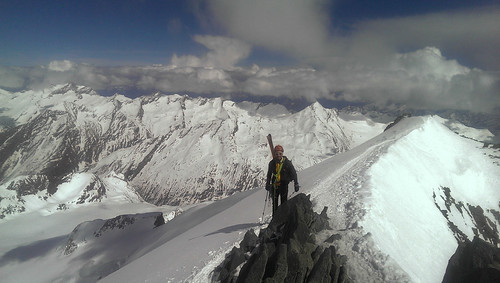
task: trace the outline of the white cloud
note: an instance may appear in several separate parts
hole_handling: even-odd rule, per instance
[[[267,68],[258,71],[253,75],[246,78],[242,85],[242,91],[255,95],[278,96],[284,96],[295,99],[300,98],[304,98],[313,101],[319,98],[328,96],[333,86],[329,85],[325,80],[326,73],[322,72],[318,72],[314,69],[310,68],[290,68],[278,70],[274,68]]]
[[[406,72],[409,76],[426,77],[449,80],[456,75],[465,75],[470,72],[470,69],[461,65],[455,60],[446,60],[439,49],[435,47],[426,47],[426,48],[410,53],[396,55],[396,57],[393,61],[394,64],[392,68]]]
[[[329,16],[329,1],[317,0],[311,1],[291,0],[293,1],[269,0],[246,1],[242,0],[220,0],[208,1],[200,0],[204,9],[197,12],[202,22],[220,27],[231,36],[242,40],[250,44],[294,56],[304,62],[319,64],[344,62],[345,60],[362,62],[364,64],[379,64],[401,50],[417,50],[429,46],[436,46],[446,54],[451,54],[458,59],[467,63],[471,67],[477,67],[488,70],[498,70],[500,66],[500,56],[497,51],[500,47],[500,30],[497,23],[500,16],[500,6],[494,6],[478,9],[436,13],[406,17],[360,21],[353,24],[350,32],[342,35],[333,33]]]
[[[500,14],[500,5],[478,9],[444,12],[396,18],[370,20],[354,23],[351,30],[341,35],[330,32],[327,1],[289,1],[271,0],[265,1],[225,0],[205,1],[201,0],[204,4],[204,10],[198,13],[203,23],[220,27],[230,35],[253,45],[295,56],[301,63],[316,65],[314,72],[306,68],[265,69],[251,72],[236,84],[242,91],[256,95],[288,96],[293,98],[304,97],[312,101],[319,98],[341,99],[350,101],[371,102],[383,105],[395,103],[405,104],[410,107],[430,109],[443,108],[472,110],[485,112],[500,106],[499,88],[500,80],[498,72],[489,72],[484,70],[498,71],[500,67],[500,30],[497,25]],[[401,53],[403,49],[411,52]]]
[[[396,103],[423,109],[461,109],[487,112],[500,106],[500,30],[497,23],[500,16],[500,7],[496,6],[480,9],[438,13],[400,18],[371,20],[355,23],[347,34],[339,35],[330,32],[329,5],[327,0],[300,1],[264,0],[249,1],[243,0],[200,0],[204,9],[198,14],[203,22],[222,28],[228,36],[195,35],[192,39],[207,48],[207,53],[198,56],[190,55],[181,56],[173,55],[169,66],[133,67],[101,67],[85,64],[77,64],[67,60],[51,62],[47,68],[0,68],[0,87],[13,88],[22,87],[39,88],[69,81],[93,87],[97,90],[113,88],[135,88],[154,91],[207,94],[216,93],[228,96],[243,93],[258,96],[269,96],[307,99],[311,101],[322,98],[390,105]],[[294,56],[304,65],[311,65],[315,67],[283,67],[279,68],[241,67],[236,64],[249,57],[253,45]]]
[[[429,46],[435,46],[445,53],[472,64],[470,67],[476,67],[488,70],[500,70],[500,64],[500,31],[498,21],[500,17],[500,6],[492,6],[487,8],[469,10],[435,13],[408,17],[370,20],[357,23],[353,26],[353,32],[346,37],[338,38],[337,42],[342,45],[351,57],[369,57],[373,58],[382,54],[393,54],[395,50],[408,49],[416,50]]]
[[[455,60],[449,60],[442,55],[439,49],[431,46],[411,53],[393,55],[386,64],[372,65],[365,65],[357,64],[340,66],[334,69],[317,70],[308,68],[299,68],[279,70],[273,69],[266,69],[257,71],[244,82],[244,91],[257,95],[264,95],[285,96],[293,98],[305,98],[311,101],[322,98],[355,102],[367,102],[385,106],[395,103],[418,109],[456,109],[488,112],[500,106],[500,99],[498,89],[500,78],[496,75],[476,69],[471,69],[461,65]]]
[[[240,61],[248,57],[251,49],[250,45],[238,39],[216,36],[206,36],[196,35],[193,39],[210,50],[205,55],[200,58],[192,55],[188,55],[179,57],[174,54],[171,60],[171,64],[180,67],[207,67],[230,68],[235,66]]]
[[[1,87],[9,89],[18,89],[23,87],[25,82],[25,78],[23,76],[19,75],[19,68],[17,68],[17,71],[13,68],[4,67],[0,66],[0,87]]]
[[[74,63],[68,60],[62,60],[60,61],[51,61],[48,66],[48,69],[52,71],[62,72],[67,71],[72,69],[74,65]]]
[[[328,24],[328,1],[320,0],[303,1],[299,0],[258,0],[254,1],[238,0],[216,0],[206,2],[207,9],[198,13],[204,22],[211,22],[220,26],[232,36],[243,40],[253,45],[261,46],[272,50],[284,52],[303,58],[313,58],[327,54],[329,48],[327,22]]]
[[[348,94],[350,99],[377,103],[381,105],[393,103],[405,104],[410,107],[420,109],[451,109],[472,110],[482,112],[492,111],[496,107],[500,107],[500,99],[498,91],[498,83],[500,79],[497,75],[482,71],[478,69],[471,69],[461,65],[455,60],[449,60],[442,56],[438,48],[429,47],[414,52],[403,54],[398,54],[392,57],[388,65],[371,66],[358,69],[342,70],[334,74],[340,90]]]
[[[438,48],[428,47],[413,52],[393,55],[382,64],[372,64],[364,65],[358,62],[345,63],[332,68],[307,68],[303,67],[261,68],[256,65],[246,68],[232,66],[236,59],[225,62],[228,68],[198,65],[184,66],[177,65],[137,67],[101,67],[85,64],[73,64],[71,69],[64,71],[53,71],[43,67],[20,68],[8,67],[0,68],[0,87],[9,88],[21,87],[42,88],[55,84],[72,82],[101,90],[136,88],[151,92],[158,91],[173,93],[219,94],[228,97],[242,93],[255,96],[264,96],[285,97],[293,99],[306,99],[312,102],[319,99],[341,100],[345,101],[375,103],[381,106],[400,104],[419,109],[458,109],[488,112],[500,106],[499,88],[500,78],[498,74],[466,67],[454,60],[446,59]],[[196,60],[208,60],[208,53],[217,54],[215,46],[204,55]]]
[[[298,0],[258,0],[254,1],[238,0],[191,0],[198,1],[200,8],[197,12],[201,22],[212,28],[219,27],[232,37],[240,39],[252,45],[288,54],[298,58],[301,62],[312,63],[316,65],[334,65],[347,61],[375,65],[385,63],[397,52],[417,50],[430,46],[435,46],[448,56],[451,56],[467,66],[496,71],[500,70],[500,30],[497,25],[500,14],[500,5],[496,5],[473,9],[447,11],[404,17],[385,18],[356,22],[351,25],[351,29],[342,33],[336,33],[329,16],[331,1],[321,0],[304,1]]]

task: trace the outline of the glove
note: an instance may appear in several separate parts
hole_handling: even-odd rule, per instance
[[[271,185],[270,184],[266,184],[265,188],[267,192],[268,191],[271,189]]]
[[[296,183],[295,182],[294,187],[295,192],[298,192],[300,187],[298,183]]]

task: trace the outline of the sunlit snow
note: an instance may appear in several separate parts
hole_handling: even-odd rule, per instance
[[[300,191],[310,195],[317,211],[328,205],[332,229],[343,237],[337,242],[338,252],[347,255],[349,269],[360,282],[402,281],[408,279],[414,282],[441,282],[449,258],[457,246],[457,242],[448,228],[446,220],[434,202],[433,194],[437,194],[436,200],[439,206],[440,187],[449,187],[455,199],[473,205],[480,205],[485,209],[498,209],[500,167],[493,162],[481,143],[459,136],[444,126],[441,119],[429,116],[405,119],[387,131],[349,151],[338,154],[316,165],[299,172]],[[222,261],[225,253],[241,240],[246,230],[264,227],[259,221],[265,208],[265,218],[269,220],[270,206],[264,207],[265,190],[257,188],[219,201],[209,202],[182,208],[182,213],[160,227],[148,229],[146,224],[131,225],[127,230],[116,230],[101,241],[111,241],[115,236],[117,245],[102,248],[101,252],[94,250],[91,244],[78,246],[74,253],[65,256],[63,250],[70,234],[77,225],[85,221],[91,221],[79,235],[87,235],[87,243],[98,244],[101,239],[92,237],[100,219],[109,219],[122,214],[147,213],[157,211],[169,216],[180,207],[157,207],[135,200],[113,199],[47,215],[36,212],[26,213],[0,223],[0,277],[3,282],[48,282],[95,281],[102,274],[107,276],[99,282],[207,282],[214,267]],[[453,221],[471,238],[471,219],[454,214]],[[76,185],[59,197],[69,197],[86,175],[74,177],[72,184]],[[105,182],[121,185],[119,176],[110,176]]]

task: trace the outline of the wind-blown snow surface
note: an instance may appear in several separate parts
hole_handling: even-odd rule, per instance
[[[482,144],[459,136],[443,126],[442,120],[435,117],[416,117],[403,120],[387,131],[349,151],[334,156],[316,165],[299,172],[301,191],[310,195],[318,212],[326,205],[333,229],[329,234],[319,235],[319,239],[336,233],[342,236],[335,244],[341,254],[347,255],[350,272],[358,282],[406,282],[441,282],[449,258],[457,247],[457,241],[440,209],[444,207],[444,196],[441,187],[449,187],[454,200],[475,206],[480,205],[489,219],[500,229],[499,220],[492,215],[492,210],[499,211],[499,185],[500,167],[493,162],[490,155],[499,155],[497,150],[482,148]],[[153,221],[143,222],[152,214],[143,214],[154,211],[168,213],[176,209],[171,207],[154,207],[144,204],[109,205],[96,203],[70,211],[62,211],[49,216],[41,216],[36,213],[25,214],[0,224],[0,276],[4,282],[49,282],[94,281],[101,276],[106,276],[101,282],[207,282],[214,267],[222,261],[224,256],[249,228],[259,229],[266,191],[257,189],[240,193],[219,201],[200,204],[189,209],[164,225],[153,229]],[[103,220],[95,220],[79,227],[88,228],[71,232],[79,222],[101,218],[111,218],[119,214],[128,214],[137,221],[121,229],[117,228],[96,238],[95,234]],[[474,221],[467,213],[459,214],[454,211],[448,215],[455,225],[472,240]],[[117,241],[110,249],[95,250],[93,246]],[[68,245],[70,239],[75,239],[75,245]],[[68,246],[73,251],[65,255]],[[271,211],[268,205],[266,215]]]
[[[385,252],[399,263],[412,279],[424,282],[436,282],[442,279],[442,271],[456,247],[453,234],[442,221],[442,215],[433,202],[433,194],[440,194],[439,187],[449,187],[455,199],[474,206],[479,205],[485,210],[492,209],[499,210],[500,192],[500,173],[498,166],[493,166],[477,148],[480,144],[470,140],[456,138],[455,134],[447,130],[436,119],[426,119],[422,127],[410,133],[391,146],[388,150],[367,172],[370,177],[369,184],[371,189],[367,204],[368,211],[361,225],[373,234],[374,242]],[[475,236],[470,226],[462,230],[471,239]],[[491,213],[490,218],[496,219]],[[388,235],[385,231],[392,231]]]

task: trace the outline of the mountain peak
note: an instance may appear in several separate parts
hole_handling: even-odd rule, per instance
[[[315,108],[324,109],[323,105],[317,101],[314,102],[314,103],[310,105],[311,108]]]
[[[315,102],[306,108],[306,112],[311,111],[313,116],[314,114],[320,120],[325,121],[329,121],[330,119],[338,117],[338,112],[335,108],[329,109],[331,108],[325,108],[322,104],[317,101],[315,101]]]
[[[59,85],[55,86],[55,89],[50,93],[53,94],[64,94],[71,91],[79,95],[84,94],[88,94],[97,95],[97,94],[92,88],[75,84],[76,83],[71,82],[63,85]]]

